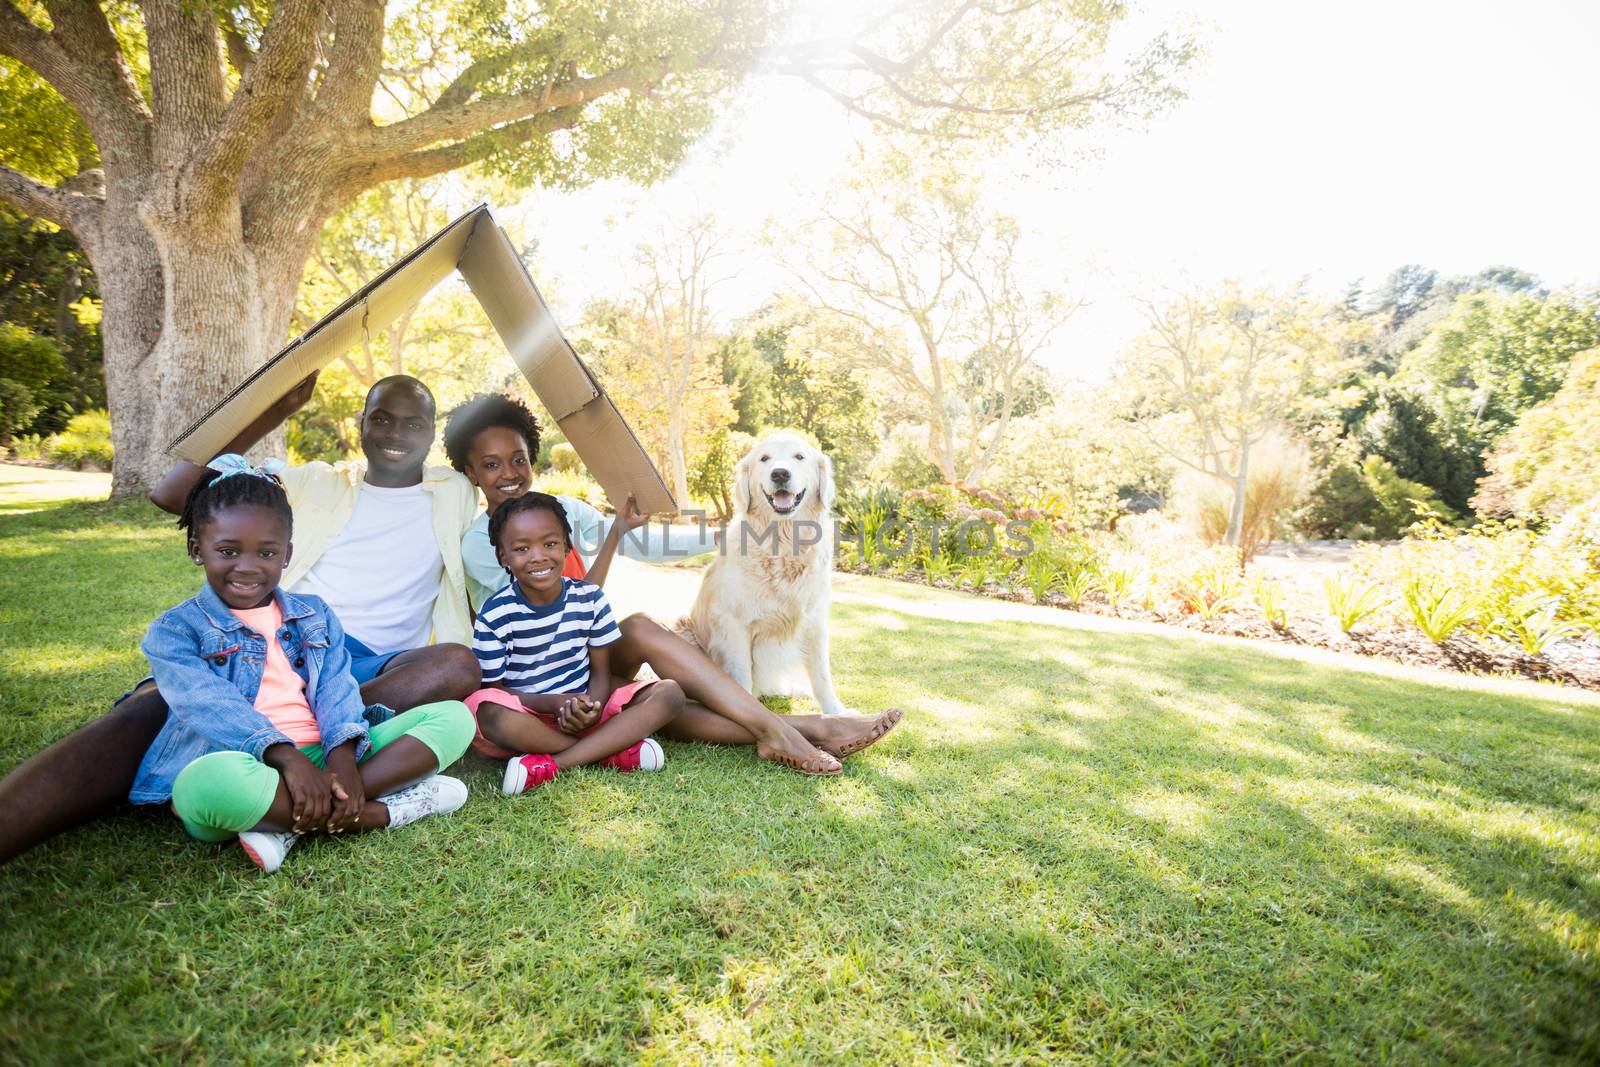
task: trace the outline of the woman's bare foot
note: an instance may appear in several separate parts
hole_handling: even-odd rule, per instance
[[[888,734],[902,719],[903,713],[900,709],[892,708],[876,716],[866,717],[828,717],[820,719],[811,730],[811,739],[817,747],[842,759],[869,747]]]
[[[815,747],[796,730],[786,726],[779,742],[788,742],[783,745],[766,742],[758,742],[754,749],[759,758],[783,765],[809,776],[825,776],[842,773],[842,765],[834,755],[819,746]]]

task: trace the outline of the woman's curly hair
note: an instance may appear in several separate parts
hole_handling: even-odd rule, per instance
[[[534,415],[521,400],[504,394],[485,393],[474,396],[449,412],[443,434],[443,443],[449,463],[457,472],[464,472],[472,442],[479,433],[491,427],[503,427],[519,434],[527,442],[530,462],[537,457],[540,440],[538,424]]]

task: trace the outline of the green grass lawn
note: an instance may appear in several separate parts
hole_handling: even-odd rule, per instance
[[[460,813],[397,832],[301,845],[277,876],[262,877],[235,847],[195,844],[161,811],[118,816],[44,846],[0,872],[0,1061],[110,1061],[1006,1063],[1137,1061],[1594,1061],[1600,1048],[1600,706],[1557,690],[1325,666],[1192,636],[1113,635],[1061,625],[962,625],[853,603],[836,607],[835,667],[842,695],[856,707],[905,706],[907,722],[835,780],[807,780],[735,751],[669,744],[667,770],[652,776],[580,770],[529,797],[500,797],[497,766],[467,758],[472,799]],[[0,770],[91,717],[144,671],[136,646],[149,617],[193,592],[198,577],[169,522],[148,506],[52,501],[0,508]]]

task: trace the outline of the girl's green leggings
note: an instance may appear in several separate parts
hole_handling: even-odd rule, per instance
[[[199,840],[214,842],[227,840],[258,825],[268,812],[280,781],[279,772],[241,751],[214,752],[193,761],[180,772],[173,785],[172,804],[188,833]],[[416,707],[370,729],[370,745],[362,761],[403,735],[417,738],[435,754],[440,770],[461,758],[475,734],[475,721],[465,705],[458,701],[444,701]],[[317,767],[325,766],[325,754],[320,744],[300,747]]]

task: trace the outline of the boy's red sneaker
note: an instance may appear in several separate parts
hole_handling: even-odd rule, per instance
[[[515,796],[547,783],[555,778],[559,769],[551,756],[542,754],[529,754],[508,760],[502,783],[502,792],[508,796]]]
[[[658,742],[652,738],[645,738],[638,743],[598,762],[599,766],[607,767],[623,772],[660,770],[664,763],[664,753]]]

